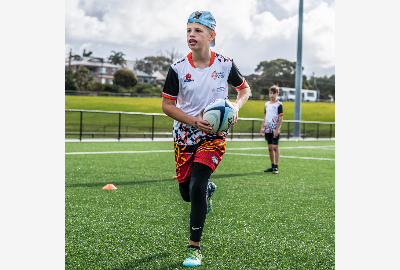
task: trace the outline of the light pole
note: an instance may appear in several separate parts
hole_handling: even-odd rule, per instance
[[[303,0],[300,0],[299,9],[299,20],[298,33],[297,56],[295,82],[296,92],[295,97],[294,120],[301,121],[301,105],[302,99],[301,101],[302,78],[302,31],[303,9]],[[300,132],[301,126],[300,122],[295,122],[294,125],[294,131],[293,129],[294,138],[300,138]]]

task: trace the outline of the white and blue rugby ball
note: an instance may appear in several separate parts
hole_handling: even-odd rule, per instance
[[[235,122],[236,112],[231,102],[227,100],[223,99],[216,99],[207,106],[204,111],[203,115],[203,119],[208,121],[213,130],[214,133],[221,133],[227,131]]]

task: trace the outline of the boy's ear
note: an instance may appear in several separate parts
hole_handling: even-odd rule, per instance
[[[213,32],[211,36],[213,40],[216,36],[216,32]]]

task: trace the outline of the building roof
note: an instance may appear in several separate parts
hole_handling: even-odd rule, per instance
[[[168,72],[166,71],[157,71],[155,72],[151,75],[157,78],[157,80],[165,80],[167,76]]]
[[[167,77],[168,73],[168,71],[158,71],[165,77]]]
[[[155,77],[143,72],[138,70],[134,70],[134,74],[135,73],[137,77],[142,77],[155,78]]]
[[[102,58],[90,57],[81,57],[78,59],[71,59],[71,66],[76,66],[80,65],[85,66],[99,67],[116,68],[120,68],[120,66],[119,65],[115,65],[111,63],[107,62],[107,60],[103,58],[103,64],[101,61]],[[69,61],[67,57],[65,65],[67,66],[69,65]]]

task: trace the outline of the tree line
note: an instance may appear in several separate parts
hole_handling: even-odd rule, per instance
[[[110,51],[113,53],[108,58],[106,62],[121,66],[113,75],[113,84],[103,84],[100,82],[94,82],[94,78],[90,75],[90,71],[84,66],[80,66],[75,72],[66,67],[65,70],[65,90],[86,91],[90,91],[101,92],[105,94],[108,92],[121,93],[140,93],[161,94],[162,88],[158,87],[155,83],[151,84],[143,83],[145,84],[138,84],[138,79],[136,75],[133,71],[126,69],[126,61],[122,52]],[[92,52],[87,53],[85,49],[81,56],[91,57]],[[79,59],[81,55],[73,55],[73,59]]]
[[[122,52],[118,52],[112,51],[113,54],[109,56],[108,62],[123,67],[114,73],[113,85],[106,85],[99,82],[93,82],[93,77],[89,75],[89,70],[82,66],[75,72],[66,68],[65,81],[65,90],[97,91],[143,93],[161,93],[162,89],[154,84],[150,84],[138,85],[138,79],[133,71],[126,69],[126,61]],[[291,62],[284,59],[278,59],[269,61],[262,61],[256,66],[255,73],[245,77],[251,88],[253,96],[268,95],[269,89],[272,85],[277,85],[283,87],[295,88],[296,62]],[[141,71],[148,74],[152,74],[156,71],[168,71],[170,65],[183,55],[173,49],[165,52],[158,51],[155,56],[149,56],[136,60],[133,69]],[[335,98],[335,75],[320,77],[308,77],[302,74],[302,89],[308,89],[319,90],[320,95],[318,99],[326,99]],[[236,91],[233,87],[229,87],[229,94],[235,95]],[[84,49],[83,56],[91,56],[92,52],[87,53]]]
[[[296,88],[295,87],[296,62],[291,62],[284,59],[275,59],[277,60],[265,61],[260,62],[255,70],[256,74],[252,74],[246,77],[251,88],[253,95],[269,95],[269,88],[273,85],[277,85],[280,87]],[[330,96],[335,97],[335,75],[328,77],[326,75],[323,77],[313,77],[307,78],[307,75],[302,75],[302,89],[306,89],[319,90],[320,94],[319,99],[330,99]],[[305,70],[303,66],[301,70]]]

